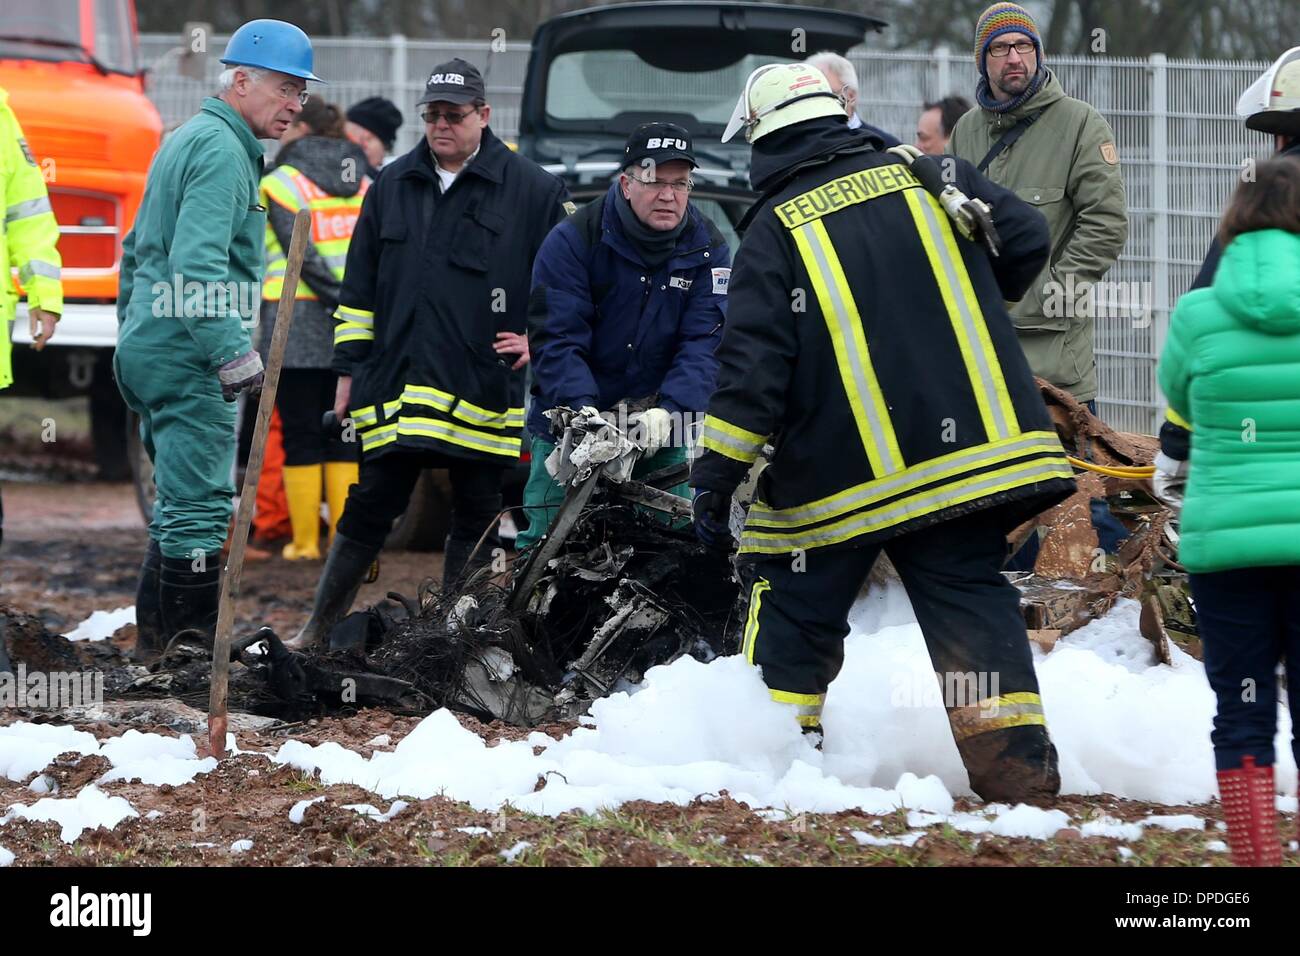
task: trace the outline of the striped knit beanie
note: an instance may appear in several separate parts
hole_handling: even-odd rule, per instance
[[[992,4],[978,19],[975,32],[974,54],[980,74],[986,75],[985,53],[994,38],[1004,33],[1017,32],[1028,35],[1034,42],[1040,65],[1042,60],[1042,45],[1040,36],[1032,16],[1023,7],[1006,1]]]

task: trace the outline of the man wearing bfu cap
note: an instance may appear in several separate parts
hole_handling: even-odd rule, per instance
[[[363,450],[358,483],[352,487],[318,585],[312,617],[292,645],[299,648],[321,642],[348,608],[395,520],[405,511],[416,480],[425,468],[448,468],[452,487],[452,513],[444,564],[444,588],[458,581],[476,545],[500,512],[502,474],[520,458],[525,364],[529,361],[525,325],[532,262],[549,230],[573,209],[562,182],[504,145],[488,127],[490,112],[481,75],[469,62],[457,59],[433,68],[419,105],[426,132],[415,148],[389,165],[367,194],[348,251],[334,337],[334,369],[340,376],[334,411],[341,420],[350,415]],[[477,562],[487,563],[497,542],[493,532],[479,552]]]
[[[564,497],[564,489],[552,479],[543,464],[554,447],[545,411],[556,407],[612,409],[621,401],[649,398],[653,406],[629,417],[631,438],[646,450],[634,473],[657,471],[683,461],[686,453],[685,416],[702,413],[714,386],[730,270],[730,251],[715,226],[688,203],[695,163],[690,135],[680,125],[650,122],[635,129],[625,144],[623,170],[606,194],[555,228],[543,243],[534,268],[529,327],[535,382],[528,424],[532,443],[532,471],[523,496],[529,527],[516,538],[516,548],[523,549],[540,540]],[[672,490],[685,496],[689,489],[684,485]]]

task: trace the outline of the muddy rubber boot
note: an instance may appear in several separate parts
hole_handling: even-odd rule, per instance
[[[1240,768],[1217,771],[1218,786],[1227,830],[1227,840],[1234,865],[1247,867],[1282,866],[1281,846],[1277,829],[1275,792],[1273,766],[1257,767],[1254,756],[1246,755]]]
[[[302,651],[325,643],[333,626],[348,613],[362,583],[379,552],[379,548],[362,544],[336,533],[327,556],[316,591],[311,617],[296,637],[284,643],[288,649]]]
[[[140,571],[135,606],[137,633],[136,643],[129,658],[136,662],[152,661],[163,651],[166,642],[161,610],[161,575],[162,557],[158,541],[151,537]]]
[[[972,790],[985,802],[1024,803],[1041,806],[1051,805],[1059,794],[1060,782],[1057,752],[1043,726],[1022,726],[974,734],[958,742],[958,749],[967,771]]]
[[[162,556],[160,575],[160,600],[163,634],[168,642],[182,631],[193,630],[200,634],[194,640],[211,651],[214,641],[220,595],[221,558],[218,551],[204,556],[202,561]]]

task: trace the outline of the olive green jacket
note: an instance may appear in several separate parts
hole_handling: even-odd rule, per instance
[[[1098,389],[1094,350],[1094,311],[1086,295],[1092,284],[1103,278],[1119,256],[1129,232],[1124,185],[1113,133],[1105,119],[1092,106],[1066,95],[1051,71],[1042,89],[1025,103],[1002,115],[978,107],[962,117],[953,129],[947,152],[978,164],[1006,131],[1026,115],[1051,106],[1018,141],[992,161],[985,174],[994,182],[1011,190],[1046,216],[1053,247],[1048,265],[1020,302],[1008,306],[1032,371],[1084,401],[1095,398]]]

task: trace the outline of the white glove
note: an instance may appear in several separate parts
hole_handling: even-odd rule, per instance
[[[664,408],[653,408],[646,411],[633,414],[627,419],[630,425],[637,426],[628,436],[643,448],[647,457],[655,454],[671,440],[672,432],[672,415]]]
[[[1155,472],[1152,478],[1153,493],[1156,498],[1176,513],[1182,509],[1189,464],[1186,460],[1176,460],[1159,451],[1154,461]]]

